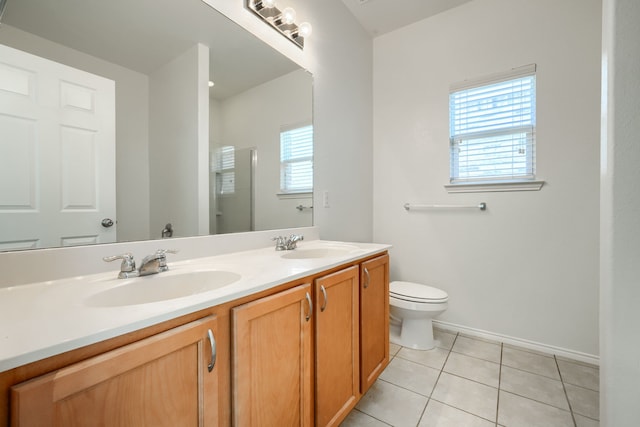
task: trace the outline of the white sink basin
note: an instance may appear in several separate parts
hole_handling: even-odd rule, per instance
[[[120,280],[117,286],[93,295],[85,300],[86,305],[97,307],[109,307],[141,304],[164,301],[194,295],[223,287],[231,284],[242,278],[239,274],[227,271],[209,270],[201,270],[176,274],[166,273],[161,273],[142,277]]]
[[[345,245],[343,246],[332,246],[312,248],[299,248],[288,252],[282,255],[282,258],[289,259],[309,259],[326,258],[343,256],[360,249],[356,246],[351,246]]]

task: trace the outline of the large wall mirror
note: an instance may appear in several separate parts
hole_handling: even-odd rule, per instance
[[[8,0],[0,29],[0,251],[140,240],[262,230],[312,225],[312,76],[300,67],[216,11],[201,0],[112,0],[103,2],[82,0]]]

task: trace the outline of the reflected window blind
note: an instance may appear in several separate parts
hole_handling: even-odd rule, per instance
[[[217,149],[216,164],[216,190],[219,195],[231,194],[235,193],[235,146],[224,146]]]
[[[313,187],[313,129],[312,125],[283,130],[280,135],[281,151],[281,193],[311,192]]]
[[[451,88],[450,96],[450,182],[457,183],[529,179],[535,179],[535,134],[536,112],[536,88],[535,65],[515,70],[500,76],[494,76],[474,82],[466,82]]]

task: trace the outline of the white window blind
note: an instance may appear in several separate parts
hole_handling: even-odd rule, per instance
[[[306,126],[281,131],[280,135],[281,155],[281,193],[290,193],[311,192],[313,187],[313,128],[311,124]]]
[[[501,75],[473,82],[466,82],[451,89],[450,96],[450,183],[467,183],[493,181],[509,181],[535,178],[536,83],[535,72],[535,64]]]
[[[216,190],[219,195],[231,194],[235,193],[235,146],[223,146],[218,149],[216,154]]]

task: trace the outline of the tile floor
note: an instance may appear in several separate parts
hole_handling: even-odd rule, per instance
[[[426,352],[391,345],[391,362],[376,382],[344,421],[342,427],[382,427],[386,426],[441,427],[537,427],[599,427],[599,368],[595,366],[491,341],[435,330],[436,348]]]

